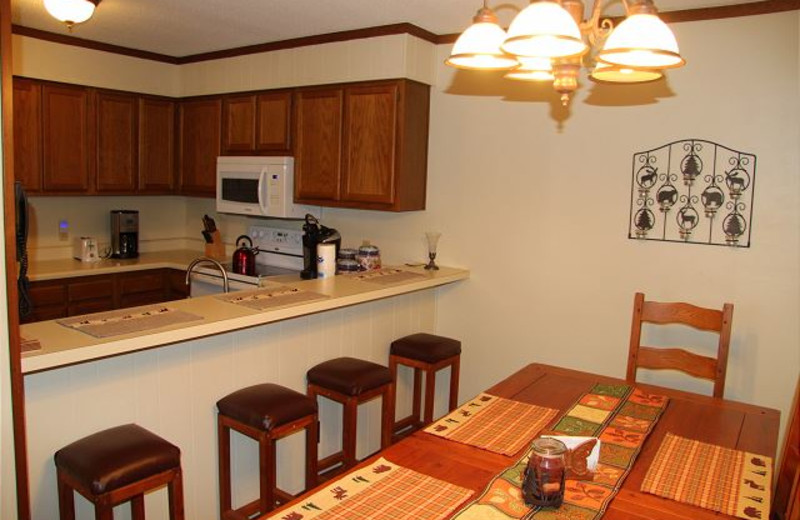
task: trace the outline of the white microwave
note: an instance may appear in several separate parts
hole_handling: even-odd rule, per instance
[[[216,212],[263,217],[286,218],[302,218],[308,213],[320,218],[320,207],[294,204],[293,195],[294,158],[290,157],[266,157],[262,156],[234,157],[217,157]]]

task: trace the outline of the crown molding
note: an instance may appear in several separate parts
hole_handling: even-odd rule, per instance
[[[392,35],[407,34],[435,44],[450,44],[455,42],[459,34],[438,35],[410,23],[393,24],[304,37],[178,57],[89,40],[16,25],[12,26],[13,34],[69,45],[171,64],[179,65],[294,48]],[[755,2],[732,5],[693,9],[660,12],[659,16],[667,23],[675,23],[701,21],[768,14],[796,10],[800,9],[799,0],[763,0]]]

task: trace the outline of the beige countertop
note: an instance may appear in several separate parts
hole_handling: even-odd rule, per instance
[[[301,280],[293,276],[275,277],[274,281],[290,287],[325,294],[328,298],[265,311],[259,311],[222,301],[216,295],[169,302],[164,305],[199,316],[202,320],[107,338],[99,338],[59,324],[54,320],[21,325],[21,337],[30,340],[39,340],[42,349],[22,354],[22,373],[30,373],[171,344],[265,324],[436,287],[469,278],[469,270],[443,267],[438,271],[427,271],[420,267],[405,267],[401,269],[418,273],[424,277],[391,285],[383,285],[360,280],[347,276],[337,276],[327,279]],[[84,269],[79,261],[75,267],[66,261],[41,262],[36,269],[46,266],[50,269],[33,271],[47,277],[42,279],[110,273],[130,270],[166,267],[184,268],[197,254],[182,256],[185,252],[168,252],[176,254],[157,253],[149,262],[145,253],[136,261],[104,261],[109,263]]]
[[[171,268],[184,270],[193,259],[203,256],[203,252],[186,250],[172,250],[168,251],[141,253],[138,258],[126,260],[118,259],[107,259],[96,262],[83,262],[71,258],[51,260],[36,261],[29,263],[28,276],[31,281],[39,281],[73,277],[109,274],[130,271],[164,268]]]

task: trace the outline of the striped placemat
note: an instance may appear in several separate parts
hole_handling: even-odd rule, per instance
[[[291,306],[329,298],[329,296],[311,291],[307,291],[290,287],[282,287],[275,289],[264,289],[252,291],[245,291],[218,296],[219,300],[261,311],[278,308],[279,307]]]
[[[170,307],[161,305],[145,307],[105,312],[57,320],[60,325],[71,328],[98,338],[102,338],[147,331],[163,327],[195,321],[204,319],[200,316]]]
[[[641,489],[645,492],[745,519],[768,519],[770,510],[773,460],[769,457],[709,444],[667,433],[645,477]]]
[[[431,434],[505,455],[514,455],[531,442],[536,435],[556,416],[558,410],[532,405],[483,393],[429,426],[424,431]]]
[[[392,463],[383,457],[372,464],[349,474],[303,500],[295,506],[264,518],[270,520],[389,520],[412,519],[437,520],[444,519],[473,494],[471,490],[448,483]]]
[[[426,278],[425,275],[396,268],[384,268],[379,270],[369,271],[361,274],[347,275],[361,281],[382,285],[392,285]]]
[[[597,436],[601,441],[600,455],[593,481],[566,479],[564,501],[560,508],[532,508],[526,505],[521,493],[524,471],[529,458],[527,454],[492,480],[481,495],[451,518],[455,520],[569,519],[599,520],[627,476],[646,439],[668,404],[667,397],[647,393],[626,385],[597,384],[577,401],[558,421],[552,431],[557,435]]]

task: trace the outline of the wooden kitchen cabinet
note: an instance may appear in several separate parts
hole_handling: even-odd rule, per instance
[[[295,112],[295,202],[308,204],[391,211],[421,210],[425,208],[429,103],[429,86],[408,80],[390,80],[302,90],[296,95]]]
[[[246,154],[269,155],[290,153],[291,104],[292,100],[291,91],[276,91],[255,94],[233,95],[226,96],[223,102],[222,151],[223,155],[239,155]]]
[[[138,128],[138,100],[136,95],[103,91],[96,91],[96,132],[97,146],[96,191],[102,193],[133,193],[137,190],[139,137]]]
[[[335,205],[340,199],[343,101],[344,95],[342,88],[322,88],[305,90],[298,92],[295,99],[295,202],[315,201],[312,204],[327,205]]]
[[[68,85],[44,83],[42,87],[42,114],[43,178],[42,187],[44,191],[64,193],[76,193],[87,192],[90,188],[92,165],[93,134],[90,130],[91,113],[90,92],[87,88]]]
[[[41,85],[35,81],[23,78],[14,78],[13,82],[14,150],[14,170],[15,180],[20,181],[28,193],[39,193],[42,188],[42,110]]]
[[[30,295],[32,303],[32,313],[20,321],[26,323],[65,317],[159,303],[189,297],[185,282],[185,271],[176,269],[148,269],[136,271],[105,275],[87,276],[32,282],[30,286]]]
[[[222,102],[221,97],[184,100],[180,103],[179,116],[180,149],[179,154],[180,188],[180,194],[211,197],[215,196],[216,180],[216,160],[221,151],[221,128]]]
[[[175,117],[176,105],[173,100],[148,97],[139,97],[139,162],[138,192],[145,194],[157,194],[172,193],[175,185]]]

